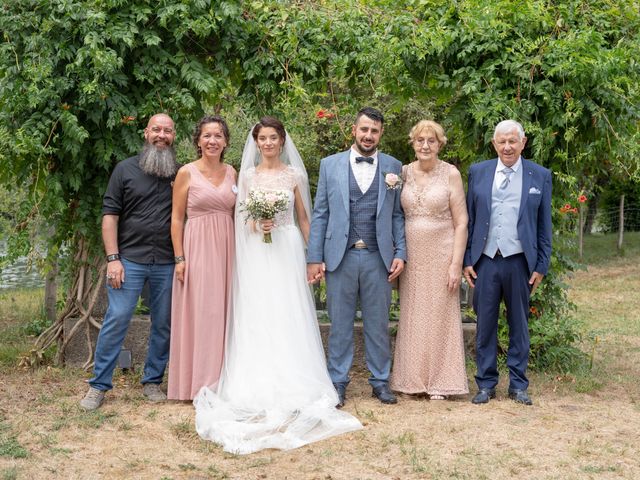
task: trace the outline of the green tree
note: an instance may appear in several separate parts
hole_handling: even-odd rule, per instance
[[[175,119],[179,135],[185,138],[206,104],[217,110],[239,99],[249,120],[263,112],[294,111],[316,104],[307,93],[319,88],[326,92],[327,73],[337,61],[343,62],[339,74],[350,75],[361,63],[351,44],[366,27],[367,17],[355,9],[353,15],[342,19],[343,36],[336,36],[333,46],[323,42],[339,13],[308,3],[211,1],[34,0],[9,0],[2,5],[0,59],[0,179],[6,185],[24,184],[30,193],[22,225],[35,218],[44,218],[53,231],[49,238],[49,256],[56,257],[65,244],[68,254],[63,267],[69,288],[66,305],[59,319],[39,340],[34,351],[35,357],[61,336],[63,322],[66,317],[80,317],[79,326],[98,323],[91,314],[104,274],[99,225],[101,199],[114,163],[140,150],[141,131],[150,115],[163,110]],[[19,255],[34,245],[26,227],[10,238],[10,255]],[[58,360],[64,352],[64,343],[58,350]]]
[[[70,290],[62,318],[46,333],[38,347],[45,347],[60,337],[64,316],[77,316],[94,323],[90,313],[103,277],[99,221],[101,200],[113,164],[137,151],[141,144],[141,131],[150,115],[163,110],[175,119],[180,133],[185,134],[193,120],[202,114],[202,102],[214,103],[227,86],[227,80],[211,73],[211,61],[200,42],[212,41],[223,23],[229,27],[242,22],[236,2],[220,3],[215,15],[206,1],[153,3],[141,1],[10,0],[3,5],[0,26],[3,36],[0,52],[0,181],[8,185],[23,184],[29,189],[29,203],[25,218],[43,218],[55,230],[49,241],[49,255],[56,257],[62,244],[68,246],[70,260],[65,263]],[[30,240],[27,228],[10,238],[10,253],[23,253]]]
[[[514,118],[523,122],[529,138],[527,154],[539,163],[578,177],[586,185],[594,172],[621,173],[639,178],[638,150],[640,109],[640,63],[640,15],[637,2],[604,0],[598,1],[570,0],[559,2],[536,0],[513,2],[505,0],[469,0],[462,2],[439,2],[427,0],[407,1],[406,23],[411,19],[416,24],[404,38],[404,55],[408,69],[416,81],[439,99],[439,111],[452,131],[462,138],[459,154],[469,161],[480,155],[491,155],[489,139],[494,125],[501,119]]]
[[[230,162],[237,163],[244,134],[260,115],[270,113],[282,118],[305,158],[313,185],[320,157],[349,146],[353,113],[366,103],[383,109],[388,119],[382,148],[407,162],[413,157],[405,138],[411,125],[421,118],[433,118],[443,123],[450,141],[443,155],[464,171],[470,162],[493,155],[489,140],[494,123],[508,116],[524,123],[529,139],[527,155],[556,172],[555,203],[613,175],[640,177],[639,158],[640,12],[636,0],[509,1],[505,0],[318,0],[314,1],[252,0],[245,1],[175,0],[6,0],[0,10],[0,182],[6,186],[24,185],[29,194],[18,222],[21,228],[11,239],[10,253],[23,254],[34,242],[30,222],[43,218],[54,233],[49,236],[49,256],[56,257],[64,244],[69,256],[63,267],[70,288],[62,317],[78,316],[93,323],[90,306],[101,283],[103,265],[99,227],[101,199],[113,165],[140,149],[143,128],[149,115],[164,110],[176,120],[179,136],[184,139],[205,109],[224,113],[234,123]],[[61,337],[60,321],[42,338],[39,348]]]

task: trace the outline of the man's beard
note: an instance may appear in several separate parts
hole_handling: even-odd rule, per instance
[[[169,178],[174,176],[178,168],[176,160],[176,153],[174,147],[171,145],[159,148],[152,144],[145,142],[144,148],[140,155],[139,166],[146,174],[163,178]]]
[[[356,146],[360,153],[364,155],[370,156],[372,154],[377,150],[377,143],[375,146],[368,148],[364,147],[361,143],[356,140],[356,142],[355,140]]]

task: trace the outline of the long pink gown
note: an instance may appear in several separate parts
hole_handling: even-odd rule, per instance
[[[235,248],[233,215],[237,192],[232,167],[227,165],[224,180],[217,188],[203,176],[194,164],[187,164],[190,175],[187,205],[187,221],[184,228],[183,243],[186,266],[184,284],[175,278],[173,282],[171,336],[168,382],[168,398],[175,400],[192,400],[201,387],[216,384],[219,378],[223,359],[226,323],[232,280],[232,266]]]
[[[408,261],[399,281],[400,313],[391,384],[393,390],[409,394],[424,393],[431,395],[459,395],[469,393],[465,367],[465,357],[458,290],[449,293],[447,286],[448,270],[453,257],[454,231],[451,208],[462,210],[466,208],[464,202],[450,206],[449,176],[452,165],[439,160],[434,177],[423,187],[416,185],[412,165],[405,167],[405,184],[402,190],[401,201],[405,214],[405,226]]]

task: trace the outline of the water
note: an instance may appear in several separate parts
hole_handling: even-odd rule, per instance
[[[16,288],[34,288],[44,286],[45,280],[33,265],[30,269],[26,258],[19,258],[13,263],[4,267],[0,271],[0,290],[4,290]],[[5,254],[6,250],[6,246],[4,242],[0,242],[0,256]]]

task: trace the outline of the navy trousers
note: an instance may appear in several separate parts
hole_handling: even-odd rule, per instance
[[[473,298],[473,306],[477,316],[476,353],[477,373],[475,377],[478,388],[494,389],[498,383],[497,352],[497,334],[500,303],[503,299],[506,306],[509,331],[509,347],[507,353],[507,364],[509,371],[509,389],[527,389],[529,383],[526,374],[530,346],[528,326],[529,302],[530,292],[528,267],[524,254],[518,254],[507,257],[497,255],[492,259],[484,254],[474,267],[477,274]]]

